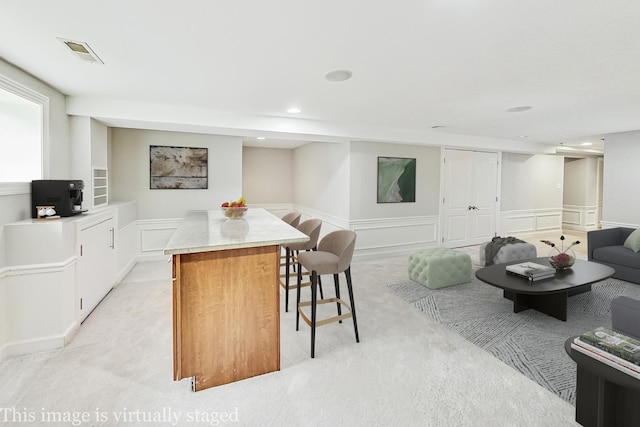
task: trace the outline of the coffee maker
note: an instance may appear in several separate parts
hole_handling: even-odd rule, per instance
[[[63,217],[67,217],[79,214],[87,210],[82,211],[83,192],[84,184],[82,180],[34,180],[32,183],[31,200],[32,198],[32,218],[38,218],[38,207],[54,208],[56,215]]]

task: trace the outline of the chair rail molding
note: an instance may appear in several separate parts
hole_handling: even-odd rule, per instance
[[[0,196],[16,195],[25,194],[31,194],[31,182],[16,182],[14,183],[0,183]]]
[[[633,228],[640,228],[640,224],[634,224],[617,222],[601,220],[601,227],[604,228],[614,228],[618,227]]]

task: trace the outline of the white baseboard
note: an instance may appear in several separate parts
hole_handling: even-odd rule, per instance
[[[1,360],[7,357],[19,356],[21,355],[45,351],[48,351],[62,348],[69,343],[79,330],[79,324],[74,321],[63,334],[44,337],[40,337],[26,340],[5,343],[5,344],[0,352]]]
[[[113,285],[114,287],[120,284],[120,283],[124,278],[133,268],[136,264],[137,263],[137,259],[132,259],[118,274]]]

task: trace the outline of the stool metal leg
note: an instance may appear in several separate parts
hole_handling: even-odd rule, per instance
[[[315,343],[316,321],[316,306],[317,298],[316,291],[318,276],[315,270],[311,272],[311,358],[314,358],[315,350]]]
[[[300,309],[299,305],[300,305],[301,292],[302,274],[301,269],[301,265],[298,265],[298,270],[297,274],[298,278],[297,295],[296,300],[296,331],[300,330],[299,329]]]
[[[335,288],[336,298],[340,299],[339,277],[339,275],[338,274],[334,274],[334,282]],[[338,315],[341,315],[341,306],[340,302],[336,302]],[[339,323],[342,323],[342,320],[339,320]]]
[[[285,312],[288,312],[289,295],[290,285],[290,276],[289,278],[290,270],[290,264],[291,252],[289,248],[287,247],[285,251],[286,260],[285,277]]]
[[[352,286],[350,271],[350,266],[345,271],[345,273],[349,295],[351,307],[351,313],[353,320],[356,339],[356,342],[359,342],[359,337],[356,318],[356,313],[354,300]]]

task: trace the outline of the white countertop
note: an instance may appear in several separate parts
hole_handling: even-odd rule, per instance
[[[164,254],[171,255],[242,248],[275,245],[307,241],[309,237],[286,223],[276,216],[262,208],[249,208],[243,218],[229,219],[225,217],[222,209],[202,211],[189,211],[187,215],[164,248]]]

